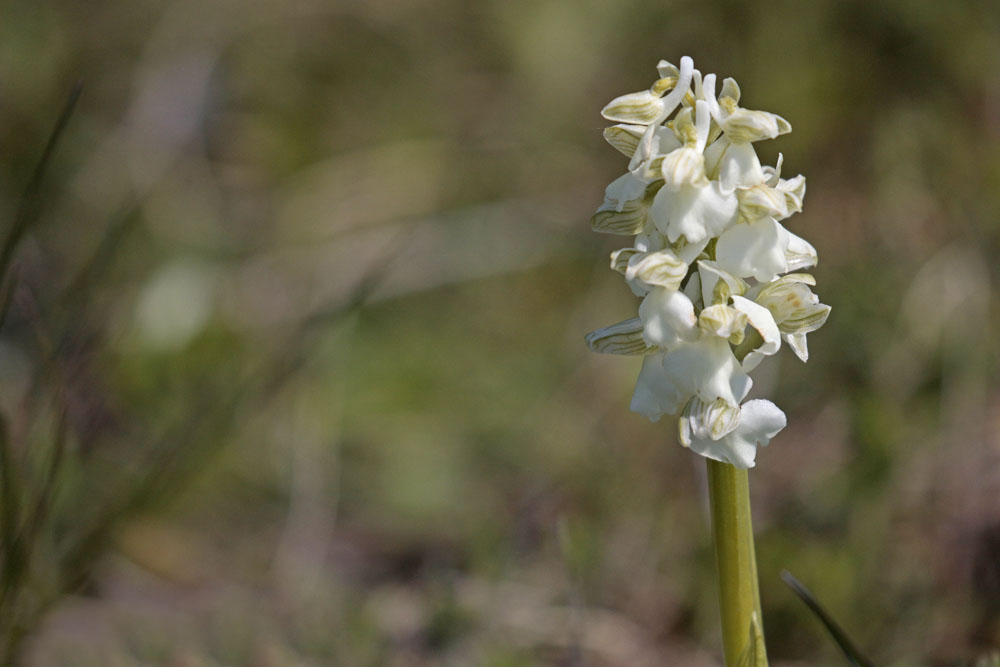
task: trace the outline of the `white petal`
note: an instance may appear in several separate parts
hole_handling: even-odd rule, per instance
[[[690,446],[694,439],[706,439],[717,440],[733,431],[739,425],[740,408],[736,405],[732,405],[720,399],[713,402],[705,402],[694,396],[687,403],[681,414],[678,426],[680,443],[685,446]]]
[[[697,305],[700,301],[701,289],[701,279],[698,272],[694,272],[683,287],[683,293]]]
[[[813,266],[818,263],[818,255],[816,249],[806,241],[800,237],[790,232],[786,232],[788,235],[788,244],[786,252],[787,271],[795,271]]]
[[[816,284],[809,274],[789,274],[763,287],[755,300],[770,310],[783,334],[806,333],[817,330],[825,323],[830,311],[830,307],[819,302],[819,298],[809,290],[809,284]]]
[[[603,133],[604,137],[609,144],[628,157],[632,157],[646,129],[644,125],[618,124],[606,128]]]
[[[666,187],[672,190],[677,190],[687,186],[705,186],[708,181],[705,174],[705,165],[704,156],[693,148],[683,147],[675,150],[664,157],[661,169]]]
[[[784,192],[763,184],[747,188],[742,188],[737,190],[739,201],[739,213],[743,222],[751,223],[761,218],[774,218],[781,221],[791,215],[788,204],[789,199]]]
[[[701,276],[701,285],[703,302],[706,306],[719,303],[723,304],[727,303],[732,295],[744,295],[748,289],[747,283],[740,278],[719,268],[718,264],[709,260],[700,260],[698,264],[698,272]]]
[[[738,401],[742,401],[747,395],[752,387],[753,382],[750,376],[746,374],[738,374],[733,376],[733,380],[731,382],[731,387],[733,394]]]
[[[635,239],[635,249],[644,252],[652,252],[661,250],[667,247],[667,242],[665,237],[658,232],[652,231],[653,232],[638,235]]]
[[[658,73],[661,78],[669,78],[667,77],[679,78],[679,72],[678,68],[668,61],[664,60],[660,60],[657,65],[657,69]]]
[[[695,186],[683,187],[676,191],[669,191],[666,186],[658,192],[650,210],[650,214],[655,225],[673,243],[684,237],[688,243],[699,243],[713,236],[718,236],[735,221],[738,203],[735,193],[724,193],[714,181],[702,187]]]
[[[631,159],[628,167],[629,171],[637,172],[642,163],[649,160],[652,156],[652,142],[656,127],[655,123],[647,126]]]
[[[748,225],[741,223],[731,226],[719,239],[716,246],[716,263],[723,269],[740,277],[753,277],[762,282],[769,282],[790,269],[786,256],[789,245],[789,232],[773,219],[763,219]]]
[[[697,338],[697,320],[691,300],[681,292],[660,287],[651,290],[639,307],[639,315],[643,325],[643,338],[649,345],[663,347],[673,346],[683,341],[690,341]]]
[[[663,365],[668,377],[685,393],[696,394],[703,400],[709,402],[721,398],[734,405],[738,402],[734,393],[734,387],[741,388],[745,386],[744,373],[734,356],[728,342],[724,339],[713,337],[706,337],[695,342],[682,343],[668,352],[664,359]]]
[[[719,106],[715,92],[716,74],[706,74],[703,80],[702,91],[705,100],[712,117],[716,122],[721,124],[723,117],[723,113]]]
[[[778,314],[782,309],[775,307],[775,301],[786,297],[785,292],[797,284],[816,286],[816,280],[812,275],[805,273],[790,273],[781,276],[776,280],[766,283],[759,283],[751,288],[743,296],[769,308],[775,316],[776,321],[780,324],[782,317]]]
[[[680,393],[676,385],[669,379],[664,370],[663,364],[664,354],[654,354],[645,356],[630,406],[631,410],[647,417],[652,421],[658,421],[663,414],[676,414],[690,396],[685,396]]]
[[[590,332],[584,337],[589,348],[598,353],[631,355],[642,354],[653,352],[643,339],[643,325],[640,318],[634,318]]]
[[[673,200],[675,193],[664,187],[659,190],[655,196],[652,203],[649,208],[649,220],[658,233],[666,236],[672,215],[673,204]]]
[[[727,77],[723,82],[719,95],[720,98],[727,97],[731,98],[733,102],[738,103],[741,96],[741,91],[736,81],[732,77]]]
[[[752,350],[745,355],[742,364],[743,370],[748,373],[752,372],[763,360],[766,355],[762,353],[758,350]]]
[[[763,168],[767,184],[772,187],[776,187],[780,181],[780,177],[783,160],[783,154],[779,152],[775,167],[765,166]]]
[[[634,256],[644,254],[639,250],[635,248],[622,248],[611,253],[610,267],[614,270],[624,275],[626,273],[630,259]]]
[[[703,335],[720,337],[726,339],[735,344],[743,340],[743,334],[748,322],[747,315],[735,308],[722,304],[716,304],[706,307],[699,313],[698,318],[699,330]]]
[[[735,431],[715,441],[710,438],[692,438],[688,447],[694,452],[704,457],[730,464],[740,469],[747,469],[755,466],[756,446],[749,443],[744,439],[736,437]]]
[[[667,154],[681,147],[681,144],[671,129],[665,126],[657,126],[654,132],[654,136],[657,148],[656,152],[660,154]]]
[[[776,188],[784,194],[786,199],[786,205],[790,213],[801,212],[806,191],[806,180],[804,176],[799,175],[791,179],[785,180],[779,179]]]
[[[817,330],[824,325],[830,313],[831,309],[829,305],[819,303],[809,306],[807,306],[800,311],[794,312],[791,316],[781,323],[780,328],[783,333],[806,334]]]
[[[664,99],[648,90],[620,96],[611,101],[601,112],[602,116],[609,121],[621,123],[646,125],[654,123],[664,109],[665,105]]]
[[[757,399],[748,401],[741,406],[740,425],[734,430],[733,435],[755,445],[766,446],[787,424],[786,416],[780,408],[770,401]]]
[[[742,405],[740,423],[738,429],[743,436],[753,440],[762,446],[766,446],[787,424],[786,416],[780,408],[770,401],[757,399],[749,401]]]
[[[760,184],[765,182],[765,175],[752,144],[731,142],[728,147],[723,146],[724,151],[719,158],[717,169],[718,179],[726,190],[731,190],[736,187],[747,187]],[[706,163],[708,160],[708,155],[706,155]],[[720,139],[713,146],[719,143]]]
[[[678,75],[669,75],[663,76],[653,83],[649,90],[654,94],[661,97],[668,91],[673,89],[677,85]]]
[[[806,334],[804,333],[797,333],[795,334],[785,334],[784,337],[787,343],[792,349],[798,358],[803,362],[807,362],[809,357]]]
[[[696,143],[695,148],[700,154],[704,151],[706,146],[711,122],[711,118],[707,104],[704,100],[696,100]]]
[[[772,314],[767,308],[740,296],[733,296],[733,307],[746,314],[749,324],[760,333],[763,343],[757,348],[746,355],[743,361],[743,370],[749,372],[755,368],[765,356],[774,355],[780,347],[781,341],[781,334]]]
[[[645,159],[642,171],[647,181],[661,178],[662,164],[664,157],[683,146],[671,128],[660,125],[649,125],[639,138],[629,166],[629,170],[636,170]]]
[[[626,283],[634,295],[643,299],[648,293],[652,287],[639,281],[626,281]]]
[[[667,239],[661,233],[653,231],[647,234],[640,234],[635,237],[635,249],[641,252],[653,252],[657,250],[662,250],[667,247]]]
[[[613,205],[616,211],[621,212],[626,202],[641,199],[644,195],[648,182],[631,172],[628,172],[617,179],[607,186],[605,196],[605,202],[609,205]]]
[[[620,211],[616,210],[617,206],[613,203],[605,202],[591,218],[591,228],[597,232],[624,235],[634,235],[639,234],[647,230],[647,225],[649,206],[645,200],[634,200],[625,203]]]
[[[700,213],[700,205],[701,193],[705,188],[687,187],[671,193],[669,215],[669,222],[667,226],[667,237],[671,242],[675,242],[682,237],[688,241],[696,243],[709,238],[711,235],[705,224],[706,220]]]
[[[716,180],[719,178],[719,165],[730,147],[731,143],[729,139],[723,135],[707,147],[704,153],[706,174],[709,179]]]
[[[711,236],[716,237],[720,235],[732,224],[736,221],[738,205],[738,200],[734,192],[723,190],[718,182],[711,182],[709,186],[701,189],[698,200],[698,211],[702,217],[704,225]]]
[[[629,172],[620,177],[607,186],[604,201],[591,219],[592,230],[599,232],[626,235],[635,235],[647,231],[647,220],[649,204],[662,182],[650,182],[638,175],[642,171],[641,167],[634,172]]]
[[[647,287],[657,286],[673,290],[679,289],[682,282],[687,273],[688,266],[670,249],[649,253],[637,253],[630,258],[625,272],[626,280],[630,283],[637,281]]]
[[[684,98],[690,88],[693,74],[693,61],[688,55],[681,58],[677,84],[674,89],[663,98],[663,106],[660,119],[661,120],[669,116]]]
[[[751,400],[740,407],[739,423],[735,429],[718,440],[692,437],[689,447],[695,452],[712,459],[730,463],[738,468],[746,469],[754,466],[757,447],[767,445],[774,436],[784,428],[787,422],[785,415],[775,404],[765,400]]]
[[[729,114],[719,123],[725,133],[735,143],[741,144],[774,138],[780,135],[791,131],[791,126],[785,119],[773,113],[741,108],[737,108],[733,113]]]
[[[700,256],[708,244],[710,240],[707,237],[701,241],[696,243],[689,242],[686,238],[681,238],[676,242],[671,244],[671,248],[681,260],[690,265],[693,262]]]

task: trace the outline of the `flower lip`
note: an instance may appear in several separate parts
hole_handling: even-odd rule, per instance
[[[687,428],[687,433],[682,432],[682,437],[688,440],[687,446],[693,451],[709,458],[731,464],[738,468],[743,469],[754,467],[757,447],[767,446],[772,438],[786,426],[787,420],[783,412],[770,401],[757,399],[748,401],[738,408],[738,416],[734,419],[728,415],[716,416],[716,412],[699,411],[722,422],[723,429],[730,429],[719,438],[713,438],[710,429],[700,424],[692,424],[690,418],[687,424],[680,424],[681,429]],[[734,420],[737,426],[729,428]]]

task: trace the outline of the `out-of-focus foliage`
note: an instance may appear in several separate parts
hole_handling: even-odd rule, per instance
[[[841,665],[836,647],[777,577],[786,568],[806,584],[877,664],[931,665],[974,660],[1000,643],[1000,394],[995,378],[1000,195],[1000,10],[993,1],[578,2],[551,0],[468,3],[445,0],[36,2],[7,0],[0,7],[0,221],[6,231],[67,92],[78,79],[85,85],[80,105],[44,180],[41,217],[17,252],[18,294],[0,336],[0,403],[18,461],[45,460],[59,414],[65,414],[67,458],[55,498],[52,544],[83,525],[170,455],[169,485],[115,515],[83,577],[26,636],[24,664],[125,665],[713,665],[718,653],[714,577],[705,519],[703,468],[664,427],[627,412],[634,365],[587,352],[582,333],[628,314],[622,286],[604,262],[615,242],[592,233],[587,222],[621,160],[602,140],[599,110],[611,97],[649,84],[657,59],[692,55],[702,69],[733,77],[756,96],[744,103],[787,117],[796,131],[759,148],[770,163],[784,150],[786,173],[808,177],[805,211],[789,222],[821,252],[817,276],[833,316],[812,340],[808,367],[784,353],[757,387],[785,408],[790,425],[759,457],[752,481],[768,651],[775,665]],[[59,589],[36,561],[39,590]]]

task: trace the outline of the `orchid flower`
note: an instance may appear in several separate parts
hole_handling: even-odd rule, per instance
[[[663,60],[658,65],[659,76],[649,89],[617,97],[601,113],[614,124],[605,130],[605,140],[630,160],[626,172],[607,187],[603,202],[591,221],[595,231],[636,237],[631,246],[612,252],[611,267],[623,275],[631,291],[642,299],[635,318],[589,333],[586,341],[595,351],[644,356],[630,408],[654,421],[670,414],[680,417],[680,442],[698,454],[743,468],[755,465],[755,451],[784,427],[784,414],[772,403],[760,400],[744,401],[752,383],[749,375],[763,360],[778,353],[784,341],[802,361],[808,358],[806,335],[823,325],[830,311],[809,289],[816,281],[798,271],[817,264],[816,248],[784,227],[783,222],[803,209],[805,177],[781,178],[782,155],[775,166],[762,166],[752,144],[790,132],[791,126],[777,114],[740,107],[741,90],[733,79],[726,78],[717,97],[715,74],[701,74],[686,56],[677,67]]]

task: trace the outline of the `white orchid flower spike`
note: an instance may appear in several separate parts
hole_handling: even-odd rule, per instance
[[[831,310],[810,290],[816,283],[810,274],[794,273],[818,263],[816,248],[781,224],[803,208],[805,177],[781,178],[782,155],[774,167],[762,166],[752,144],[790,132],[790,124],[777,114],[740,107],[741,88],[728,77],[716,96],[717,75],[700,73],[688,56],[677,67],[663,60],[657,66],[659,77],[649,89],[615,98],[601,113],[614,124],[604,131],[607,141],[630,160],[625,173],[608,186],[604,200],[590,222],[596,231],[635,237],[631,246],[612,252],[611,267],[623,275],[632,293],[642,298],[636,317],[589,333],[585,340],[597,352],[644,356],[630,408],[654,421],[666,415],[678,416],[680,444],[703,456],[747,469],[755,464],[757,451],[785,427],[785,414],[769,400],[745,400],[753,382],[749,374],[767,358],[778,354],[783,341],[803,362],[809,358],[805,335],[823,326]]]

